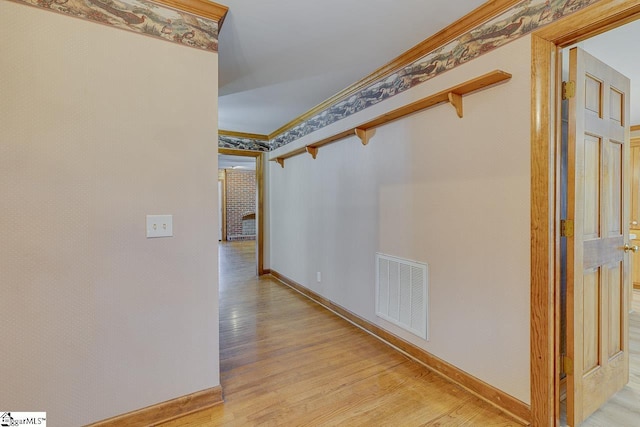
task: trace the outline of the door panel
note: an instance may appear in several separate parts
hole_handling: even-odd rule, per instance
[[[606,190],[610,196],[610,202],[605,205],[608,210],[606,214],[607,222],[607,237],[623,236],[622,217],[622,175],[623,177],[622,164],[623,160],[622,155],[622,149],[623,145],[617,142],[609,141],[609,148],[604,151],[609,153],[605,167],[605,175],[607,188]]]
[[[628,240],[629,208],[629,186],[625,177],[628,173],[629,155],[628,102],[629,80],[579,48],[570,50],[570,79],[576,83],[576,95],[569,100],[568,207],[567,217],[574,220],[574,238],[567,238],[567,357],[573,361],[573,370],[567,373],[567,419],[570,426],[577,426],[628,381],[627,327],[629,272],[629,257],[624,248]]]
[[[598,350],[599,342],[599,327],[600,321],[599,316],[601,277],[600,268],[585,270],[583,278],[583,318],[582,322],[583,326],[583,362],[582,373],[586,374],[599,366]]]
[[[601,117],[601,110],[602,105],[601,100],[602,96],[602,82],[592,76],[587,74],[585,78],[585,108],[599,117]]]
[[[601,160],[600,162],[601,148],[600,139],[591,135],[587,135],[584,140],[584,189],[583,198],[584,202],[583,219],[583,236],[585,240],[599,237],[600,233],[600,170]]]
[[[617,355],[622,349],[622,338],[623,334],[622,327],[622,314],[620,309],[623,302],[621,299],[623,294],[622,291],[624,289],[623,274],[622,274],[624,264],[620,263],[609,270],[608,285],[608,310],[609,316],[608,323],[609,329],[608,333],[609,337],[608,344],[608,354],[609,359]]]
[[[623,122],[624,101],[624,97],[623,93],[616,89],[612,87],[610,90],[610,119],[620,124]]]

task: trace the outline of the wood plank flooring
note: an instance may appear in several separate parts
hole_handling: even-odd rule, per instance
[[[399,353],[380,341],[268,276],[255,277],[254,242],[236,242],[220,244],[220,339],[221,379],[225,401],[222,405],[166,423],[164,427],[183,426],[301,426],[332,426],[336,425],[375,426],[512,426],[520,425],[494,407]]]
[[[634,311],[629,316],[629,346],[630,368],[630,378],[629,382],[622,390],[617,393],[604,405],[588,418],[582,425],[584,427],[635,427],[640,426],[640,290],[634,290],[634,297],[632,302]]]

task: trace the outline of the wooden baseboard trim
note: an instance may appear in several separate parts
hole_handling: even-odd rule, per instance
[[[371,334],[396,349],[412,358],[442,376],[467,390],[506,413],[516,421],[525,425],[530,425],[531,414],[530,406],[519,400],[450,364],[420,348],[387,331],[331,301],[312,291],[300,284],[274,270],[270,270],[270,274],[276,279],[310,299]]]
[[[633,288],[639,290],[640,290],[640,283],[633,283]]]
[[[221,385],[153,405],[134,411],[120,415],[85,426],[88,427],[112,427],[125,425],[131,427],[155,426],[193,413],[201,411],[222,403],[223,401]]]
[[[267,275],[272,274],[272,271],[269,269],[263,269],[261,275],[260,273],[261,277],[263,275]]]

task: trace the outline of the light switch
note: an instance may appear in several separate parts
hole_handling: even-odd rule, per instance
[[[146,215],[146,234],[147,238],[164,237],[173,237],[172,215]]]

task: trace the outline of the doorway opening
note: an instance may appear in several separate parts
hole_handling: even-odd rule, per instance
[[[633,380],[628,382],[629,372],[640,370],[639,334],[640,314],[633,306],[640,304],[640,292],[634,293],[633,282],[640,282],[640,277],[632,272],[640,265],[639,255],[633,255],[629,249],[629,267],[624,276],[618,277],[621,286],[615,288],[610,278],[604,277],[600,283],[600,294],[591,292],[591,296],[607,304],[592,319],[584,308],[580,328],[574,328],[573,300],[567,300],[573,293],[567,291],[567,277],[572,277],[571,264],[567,265],[567,237],[561,237],[559,248],[560,267],[559,284],[559,346],[560,360],[558,376],[560,387],[560,426],[566,426],[574,416],[578,425],[578,419],[585,418],[583,426],[610,425],[632,425],[640,409],[640,387]],[[624,110],[623,120],[628,128],[640,124],[640,54],[630,47],[640,35],[640,21],[634,21],[562,49],[562,82],[572,81],[570,60],[571,50],[576,48],[602,62],[601,67],[607,66],[631,79],[630,104],[630,114]],[[623,239],[616,251],[622,256],[625,243],[630,248],[638,244],[640,214],[638,207],[640,164],[640,137],[634,140],[632,131],[630,144],[626,143],[622,158],[631,157],[630,161],[620,166],[628,169],[619,188],[631,188],[630,197],[624,197],[626,205],[618,215],[618,221],[622,226],[619,235]],[[561,221],[570,218],[567,196],[569,157],[570,111],[567,95],[561,100],[559,175],[560,186],[559,213]],[[604,392],[607,380],[599,377],[605,366],[614,363],[620,364],[627,357],[628,371],[618,373],[623,379],[608,392]],[[583,348],[576,360],[568,355],[577,333]],[[602,390],[603,397],[588,396],[598,393],[588,392],[588,383],[590,377],[598,378],[597,389]],[[582,378],[576,377],[581,366],[575,366],[576,362],[585,366],[589,357],[594,357],[594,369],[586,369]],[[588,305],[589,289],[586,283],[569,287],[569,291],[583,287],[581,291],[584,302]],[[588,350],[588,345],[598,341],[595,335],[601,335],[604,342],[599,349]],[[629,313],[613,312],[614,298],[620,300],[619,308],[623,308]],[[607,350],[617,338],[624,345]],[[617,99],[613,98],[607,110],[611,109]],[[606,355],[596,362],[598,352]],[[607,162],[605,149],[603,161]],[[571,310],[567,311],[568,302]]]
[[[219,240],[221,244],[233,245],[235,241],[237,246],[242,246],[245,250],[254,248],[255,258],[255,271],[257,275],[265,274],[263,261],[264,243],[264,210],[263,201],[264,183],[263,185],[264,157],[262,152],[219,148],[218,169],[219,207]]]
[[[631,240],[630,191],[632,177],[629,159],[630,146],[628,132],[633,121],[640,122],[640,115],[636,107],[630,115],[633,98],[628,77],[636,75],[634,59],[627,54],[623,62],[613,53],[617,45],[624,46],[630,33],[640,34],[640,28],[635,22],[563,49],[562,54],[562,76],[564,91],[561,102],[560,143],[559,206],[561,223],[575,223],[575,234],[561,231],[559,251],[560,263],[559,290],[559,339],[560,425],[617,425],[633,424],[640,407],[636,399],[628,399],[628,395],[640,393],[640,388],[629,382],[629,367],[633,371],[634,353],[629,331],[637,314],[629,313],[634,297],[630,287]],[[618,410],[613,417],[609,407],[618,405],[633,415],[627,421]],[[568,85],[575,85],[575,93],[566,89]]]
[[[532,201],[531,221],[532,225],[531,328],[531,421],[533,425],[560,425],[560,374],[562,366],[560,334],[561,327],[560,300],[560,239],[561,231],[560,210],[561,130],[560,101],[562,75],[559,59],[564,48],[640,18],[640,5],[633,1],[612,2],[605,1],[594,4],[570,16],[532,33],[532,110],[531,119],[532,139]],[[629,242],[629,218],[623,226],[627,230],[619,235],[621,241]]]

